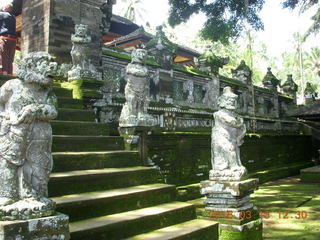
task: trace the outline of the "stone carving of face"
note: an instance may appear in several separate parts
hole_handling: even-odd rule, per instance
[[[220,108],[224,108],[230,110],[235,110],[237,107],[237,98],[238,96],[231,91],[233,90],[229,87],[225,87],[223,91],[223,94],[219,97],[218,104]]]
[[[18,77],[25,81],[25,82],[32,83],[36,83],[43,86],[49,86],[53,84],[53,78],[57,73],[57,63],[52,61],[54,60],[52,58],[48,53],[44,52],[38,52],[34,53],[29,53],[26,57],[26,58],[22,60],[20,64],[20,68],[17,73]]]
[[[87,25],[79,24],[77,26],[76,24],[75,31],[75,35],[79,37],[83,37],[87,35],[88,30],[88,26]]]
[[[146,58],[147,52],[145,49],[135,49],[134,51],[133,49],[132,56],[132,63],[139,63],[144,64]]]

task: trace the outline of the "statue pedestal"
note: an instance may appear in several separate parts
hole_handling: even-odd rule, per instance
[[[201,194],[206,195],[204,217],[219,222],[219,240],[258,240],[262,239],[262,221],[259,215],[258,209],[250,202],[250,195],[257,189],[258,183],[258,179],[248,179],[243,181],[215,181],[209,180],[201,182]]]
[[[0,240],[14,240],[21,239],[44,240],[42,239],[51,240],[70,240],[69,227],[69,220],[68,216],[58,213],[57,215],[41,218],[19,221],[0,221]]]
[[[130,151],[134,150],[135,151],[139,151],[141,159],[141,162],[145,165],[150,165],[147,160],[148,152],[147,135],[152,131],[152,127],[138,126],[134,127],[119,127],[118,129],[120,134],[124,139],[125,145],[125,149]]]

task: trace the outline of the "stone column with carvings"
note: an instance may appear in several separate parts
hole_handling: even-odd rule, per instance
[[[257,209],[250,201],[250,196],[258,186],[258,179],[244,179],[247,172],[240,159],[240,147],[246,132],[246,128],[243,119],[235,112],[237,99],[237,95],[233,93],[230,87],[225,87],[222,94],[219,98],[218,103],[220,110],[214,113],[215,124],[212,130],[212,169],[209,175],[209,180],[201,182],[201,194],[206,195],[205,206],[205,217],[218,221],[220,230],[219,239],[224,240],[258,240],[262,239],[262,223]]]
[[[53,165],[51,152],[52,132],[49,121],[57,117],[56,98],[51,88],[57,65],[46,52],[28,53],[21,63],[17,73],[18,78],[6,82],[0,89],[0,208],[0,240],[33,239],[51,239],[64,240],[69,239],[68,217],[55,212],[55,203],[48,198],[48,186],[49,176]]]

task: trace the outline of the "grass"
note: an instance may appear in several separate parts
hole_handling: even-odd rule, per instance
[[[320,240],[320,184],[305,183],[301,183],[299,177],[290,177],[266,183],[259,186],[259,190],[255,191],[255,193],[251,195],[252,201],[258,208],[263,219],[263,240]],[[193,200],[187,202],[196,204],[198,217],[202,214],[204,206],[203,204],[204,198]],[[270,217],[267,218],[269,213]]]
[[[263,235],[265,240],[320,240],[320,189],[319,184],[311,184],[301,183],[299,178],[295,177],[292,177],[267,183],[260,186],[259,190],[252,195],[253,201],[257,206],[259,210],[270,214],[270,219],[264,218],[263,221]]]

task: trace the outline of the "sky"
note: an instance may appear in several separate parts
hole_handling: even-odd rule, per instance
[[[282,52],[287,51],[294,51],[293,47],[292,38],[293,33],[299,31],[303,34],[311,24],[310,18],[315,11],[315,9],[299,15],[298,10],[291,11],[287,9],[282,9],[280,3],[283,1],[275,0],[267,0],[260,14],[261,19],[264,22],[265,30],[256,33],[258,39],[267,45],[268,55],[275,57],[280,57]],[[144,25],[147,21],[152,28],[167,22],[169,8],[167,0],[142,0],[142,6],[146,11],[142,13],[145,20],[139,19],[137,22],[138,25]],[[197,15],[193,15],[187,23],[175,28],[175,32],[183,39],[187,40],[192,38],[201,28],[206,18],[202,13]],[[127,5],[124,0],[118,0],[116,5],[114,7],[114,14],[120,14]],[[306,42],[304,47],[306,50],[313,46],[317,46],[316,37],[312,36]]]

